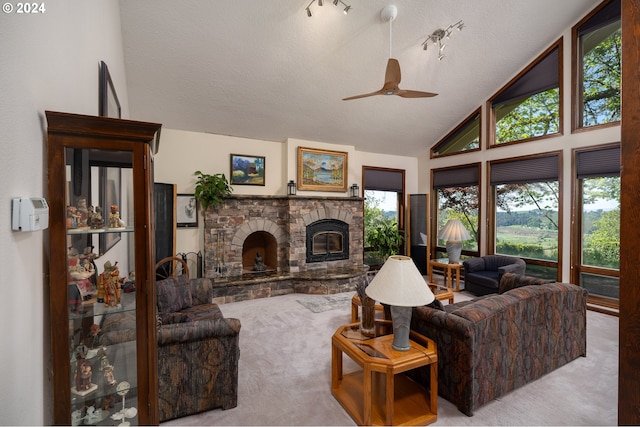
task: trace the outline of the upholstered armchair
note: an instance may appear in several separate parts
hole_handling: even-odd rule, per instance
[[[516,257],[500,255],[488,255],[476,258],[470,258],[463,261],[465,290],[479,296],[495,293],[498,293],[500,281],[504,273],[513,273],[519,275],[525,275],[526,263],[521,259]]]

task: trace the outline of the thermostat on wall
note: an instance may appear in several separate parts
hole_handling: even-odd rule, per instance
[[[43,230],[48,227],[48,218],[49,210],[48,205],[45,199],[40,197],[33,197],[31,198],[16,198],[12,199],[12,229],[18,231],[32,231]]]

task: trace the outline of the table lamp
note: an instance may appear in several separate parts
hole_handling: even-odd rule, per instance
[[[462,241],[471,239],[470,234],[459,219],[449,219],[438,235],[438,239],[446,240],[446,247],[448,258],[450,263],[459,263],[462,249]]]
[[[421,274],[410,257],[397,255],[393,255],[388,258],[371,282],[365,289],[365,293],[371,298],[391,306],[391,312],[394,336],[392,347],[397,350],[405,351],[410,349],[409,340],[409,333],[412,307],[431,303],[435,298]]]

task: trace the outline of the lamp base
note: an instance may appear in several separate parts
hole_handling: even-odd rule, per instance
[[[446,241],[446,247],[448,259],[450,263],[459,263],[462,249],[462,241]]]
[[[395,350],[402,351],[406,351],[410,349],[409,338],[409,334],[412,311],[412,307],[390,306],[394,335],[392,346]]]

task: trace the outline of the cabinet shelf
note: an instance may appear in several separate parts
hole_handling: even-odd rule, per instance
[[[68,229],[67,232],[68,235],[89,235],[96,234],[119,233],[130,233],[134,232],[134,228],[131,226],[127,227],[117,228],[101,228],[97,229],[85,228],[76,228]]]

